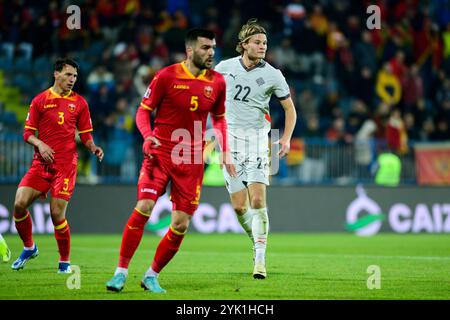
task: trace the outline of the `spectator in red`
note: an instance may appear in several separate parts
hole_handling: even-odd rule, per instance
[[[405,110],[409,110],[413,108],[424,96],[423,91],[423,81],[419,74],[419,69],[417,65],[413,64],[403,77],[401,80],[402,90],[402,100],[405,107]]]
[[[407,71],[407,68],[405,64],[405,55],[403,51],[399,50],[395,55],[389,62],[392,72],[397,78],[399,81],[403,81],[402,80],[405,75]]]
[[[405,126],[399,109],[393,109],[389,118],[386,128],[386,137],[387,143],[390,149],[394,151],[400,155],[408,153],[408,138]]]
[[[346,133],[345,128],[345,121],[343,117],[339,117],[334,119],[332,124],[330,128],[327,130],[325,135],[327,140],[330,142],[335,143],[341,144],[350,143],[352,142],[352,137],[351,135]]]

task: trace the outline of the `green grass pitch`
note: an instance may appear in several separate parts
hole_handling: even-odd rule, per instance
[[[249,241],[245,234],[215,234],[207,235],[188,233],[179,252],[160,275],[160,285],[168,291],[165,295],[145,292],[139,286],[140,279],[150,263],[159,240],[157,236],[145,234],[139,248],[130,265],[129,277],[122,293],[106,292],[105,283],[113,274],[118,258],[121,235],[72,235],[72,264],[81,267],[80,289],[68,289],[66,282],[70,275],[56,274],[57,262],[56,242],[52,236],[34,236],[40,251],[39,257],[29,261],[23,270],[13,271],[10,267],[12,262],[19,254],[22,246],[18,236],[4,236],[14,254],[10,263],[0,263],[0,300],[11,299],[106,299],[231,300],[357,299],[450,299],[450,235],[406,235],[380,234],[373,237],[364,238],[349,234],[270,234],[268,244],[267,263],[268,279],[256,280],[252,278],[252,253]],[[379,267],[381,288],[369,290],[367,286],[368,278],[375,275],[366,271],[371,264]]]

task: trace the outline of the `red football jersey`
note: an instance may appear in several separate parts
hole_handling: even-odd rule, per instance
[[[38,138],[48,145],[55,151],[54,156],[54,164],[77,163],[77,156],[75,136],[76,128],[81,133],[89,132],[93,130],[87,101],[80,95],[72,91],[67,96],[61,96],[55,92],[50,88],[37,95],[32,101],[26,121],[25,128],[38,131]],[[35,148],[34,158],[44,161],[39,153],[38,148]]]
[[[225,116],[225,103],[226,87],[224,78],[221,74],[213,70],[204,70],[199,76],[195,77],[182,62],[161,69],[155,76],[149,86],[141,103],[140,107],[150,111],[156,110],[153,132],[154,136],[161,142],[161,146],[156,149],[154,153],[169,154],[175,145],[179,144],[184,147],[190,147],[192,151],[201,152],[208,114],[210,112],[215,116]],[[184,130],[189,139],[182,138]]]

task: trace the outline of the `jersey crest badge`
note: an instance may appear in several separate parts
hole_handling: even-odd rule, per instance
[[[259,86],[263,85],[265,82],[263,78],[261,77],[257,79],[256,78],[256,82],[258,85]]]
[[[70,112],[74,112],[76,108],[76,105],[74,104],[70,104],[69,103],[68,108]]]
[[[204,95],[208,98],[210,98],[212,95],[213,91],[213,87],[208,85],[209,86],[205,86],[204,91]]]

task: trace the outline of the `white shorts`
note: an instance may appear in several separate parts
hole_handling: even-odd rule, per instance
[[[230,194],[240,191],[253,183],[262,183],[268,186],[269,184],[269,159],[268,154],[245,154],[236,152],[232,152],[233,163],[235,164],[237,176],[236,178],[231,177],[223,166],[223,172],[227,189]]]

